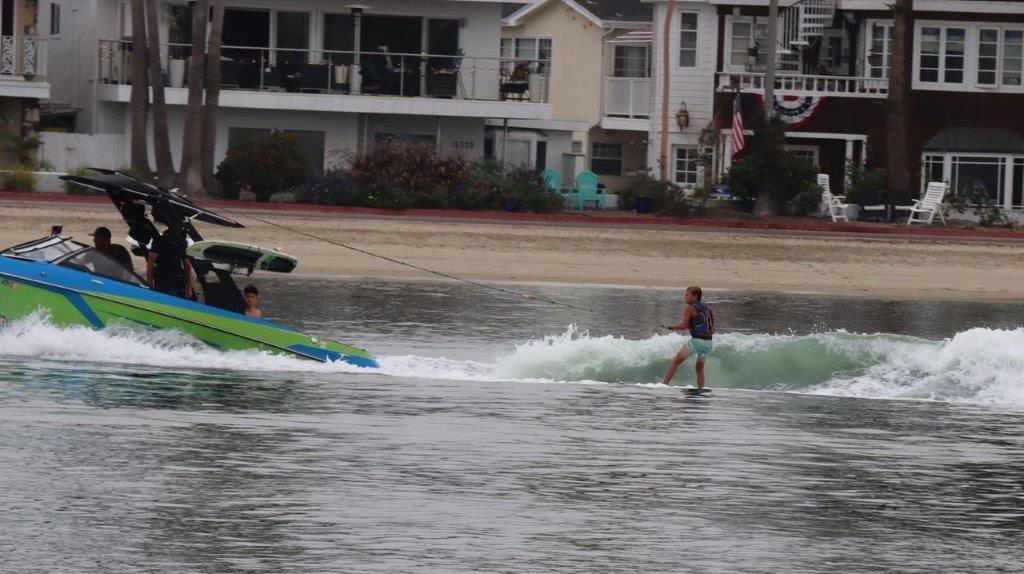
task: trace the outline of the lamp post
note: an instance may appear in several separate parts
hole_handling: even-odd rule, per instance
[[[357,95],[361,93],[361,71],[360,62],[362,14],[365,7],[360,5],[351,5],[350,8],[353,19],[353,63],[349,73],[349,93],[353,95]]]

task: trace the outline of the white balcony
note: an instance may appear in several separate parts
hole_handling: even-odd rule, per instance
[[[551,115],[548,99],[548,60],[515,60],[461,55],[406,54],[389,52],[303,50],[223,46],[220,105],[224,107],[341,112],[427,115],[522,119],[549,119]],[[99,51],[100,97],[109,101],[130,102],[130,42],[102,39]],[[188,81],[186,70],[189,45],[165,46],[166,96],[169,105],[186,105]]]
[[[888,80],[874,78],[780,73],[775,76],[775,96],[820,96],[841,97],[886,98],[888,94]],[[757,72],[719,72],[718,77],[718,91],[729,92],[737,88],[744,93],[763,93],[765,85],[765,74]]]
[[[653,98],[653,79],[647,78],[605,77],[604,82],[604,98],[602,120],[602,127],[606,129],[618,129],[647,131]]]
[[[50,88],[46,80],[46,41],[33,36],[0,36],[0,97],[50,98]]]

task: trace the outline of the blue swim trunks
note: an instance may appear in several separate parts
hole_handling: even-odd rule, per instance
[[[701,358],[703,358],[711,354],[713,350],[713,344],[712,340],[692,338],[685,344],[685,348],[689,350],[691,354],[696,355]]]

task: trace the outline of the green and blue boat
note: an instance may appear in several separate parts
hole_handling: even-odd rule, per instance
[[[297,261],[279,252],[231,242],[203,241],[192,221],[242,228],[241,224],[193,204],[188,198],[117,172],[97,170],[97,175],[63,176],[67,180],[107,192],[127,223],[134,254],[145,257],[149,245],[159,234],[155,221],[188,238],[188,255],[199,285],[202,303],[154,291],[137,275],[101,251],[62,235],[60,226],[54,226],[51,235],[0,251],[0,317],[17,320],[42,311],[57,326],[84,326],[100,329],[117,324],[147,328],[180,330],[213,347],[224,350],[258,350],[324,362],[339,361],[362,367],[379,367],[367,351],[311,334],[306,334],[274,322],[245,315],[242,295],[231,275],[259,269],[290,273]]]

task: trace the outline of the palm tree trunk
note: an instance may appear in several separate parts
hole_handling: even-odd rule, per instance
[[[149,83],[147,77],[147,51],[145,21],[145,9],[142,0],[132,0],[131,5],[132,29],[132,57],[131,76],[132,84],[130,105],[131,113],[131,167],[137,174],[150,173],[148,153],[147,131],[149,95]]]
[[[171,154],[164,87],[164,79],[159,41],[159,32],[158,5],[157,0],[146,0],[147,33],[150,79],[152,94],[153,130],[153,142],[158,181],[163,185],[168,185],[175,180],[175,172]]]
[[[202,162],[201,158],[205,59],[206,43],[206,29],[208,14],[208,0],[198,0],[193,7],[192,44],[188,70],[188,97],[184,123],[179,184],[185,194],[194,195],[202,193]]]
[[[911,67],[913,16],[913,0],[895,0],[893,7],[894,19],[891,61],[889,71],[889,90],[887,106],[887,147],[890,199],[906,200],[911,192],[912,171],[911,167],[909,130],[910,126],[910,106],[911,92],[910,87]]]
[[[203,186],[207,193],[212,193],[215,187],[214,172],[214,153],[216,141],[217,118],[221,77],[221,70],[220,66],[224,9],[223,0],[211,0],[213,12],[207,51],[206,96],[203,112],[201,156],[201,163]]]

